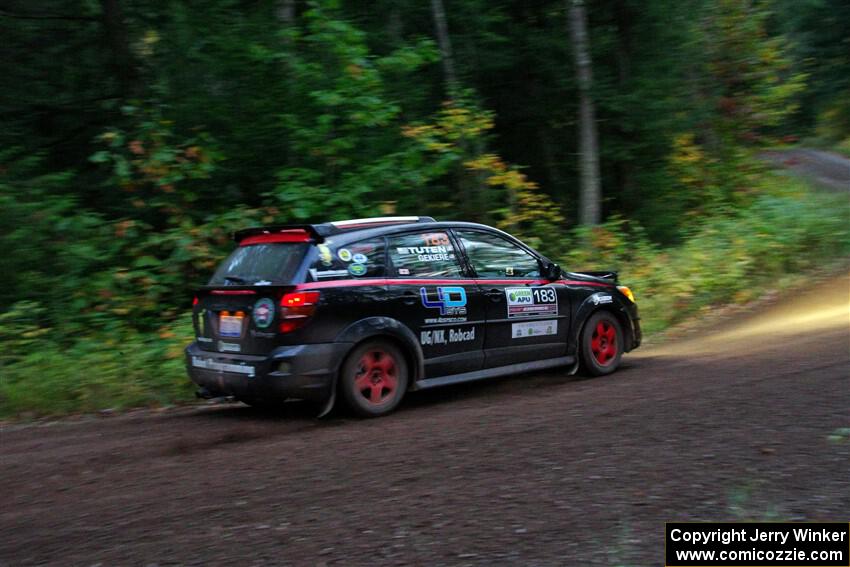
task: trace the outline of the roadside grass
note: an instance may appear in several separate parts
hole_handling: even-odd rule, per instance
[[[13,363],[0,367],[0,417],[30,418],[93,412],[106,409],[118,410],[136,407],[152,407],[192,401],[194,389],[185,374],[182,348],[192,340],[193,333],[187,316],[163,333],[150,335],[125,330],[118,335],[85,337],[66,347],[47,338],[22,344],[27,350]]]
[[[814,193],[804,181],[774,174],[764,174],[743,207],[719,211],[694,221],[680,244],[665,249],[649,241],[640,228],[618,218],[594,229],[573,231],[558,248],[571,251],[557,260],[568,269],[618,269],[621,281],[633,289],[641,311],[643,329],[648,338],[656,337],[670,326],[708,315],[732,304],[744,304],[760,297],[765,291],[793,283],[797,274],[814,272],[850,253],[850,199],[845,195]],[[131,324],[94,331],[76,337],[68,330],[38,326],[40,305],[20,302],[0,315],[0,418],[32,418],[144,406],[159,406],[191,402],[193,389],[185,373],[182,350],[193,338],[188,312],[154,332],[144,333],[133,329]]]

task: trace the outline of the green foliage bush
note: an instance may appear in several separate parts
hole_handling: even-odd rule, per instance
[[[0,416],[16,416],[55,415],[111,409],[170,404],[178,401],[191,399],[193,390],[185,375],[182,347],[193,338],[188,316],[184,316],[159,333],[142,333],[129,329],[113,334],[99,333],[77,339],[67,337],[57,340],[56,329],[47,329],[38,339],[18,340],[7,344],[20,349],[13,363],[0,365]],[[27,308],[18,304],[17,309]]]

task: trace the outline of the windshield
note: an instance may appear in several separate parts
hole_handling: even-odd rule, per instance
[[[208,285],[263,285],[285,283],[291,283],[309,245],[305,243],[271,243],[237,247],[231,254],[219,267],[210,280]]]

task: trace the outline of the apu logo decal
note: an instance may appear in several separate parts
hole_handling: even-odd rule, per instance
[[[534,303],[532,290],[528,288],[506,288],[506,293],[509,305],[528,305]]]
[[[423,287],[420,290],[422,305],[427,308],[440,308],[440,316],[451,315],[466,315],[467,296],[463,287],[437,287],[437,299],[433,301],[429,299],[427,289]]]
[[[255,304],[253,310],[253,319],[256,326],[261,329],[268,328],[272,323],[274,319],[275,309],[275,304],[273,300],[269,298],[261,298]]]

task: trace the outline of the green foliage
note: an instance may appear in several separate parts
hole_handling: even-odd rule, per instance
[[[136,219],[162,225],[161,219],[181,220],[200,199],[214,197],[214,189],[200,182],[209,179],[221,157],[209,135],[203,132],[197,132],[186,138],[177,137],[173,129],[173,122],[162,117],[162,106],[153,101],[143,107],[125,106],[123,111],[128,120],[128,128],[110,128],[98,137],[105,148],[96,152],[89,158],[91,162],[108,166],[112,173],[104,182],[109,191],[103,196],[109,201],[108,212],[114,215],[131,215]]]
[[[830,144],[850,137],[850,110],[847,102],[850,98],[850,4],[844,0],[776,0],[775,25],[790,40],[797,69],[810,75],[809,86],[802,98],[803,102],[796,124],[800,128],[809,128],[816,125],[816,133]],[[832,113],[837,110],[843,118],[836,122]]]
[[[805,87],[806,74],[794,71],[787,41],[781,36],[769,37],[765,25],[771,13],[762,5],[743,0],[720,0],[709,5],[704,21],[700,43],[706,52],[706,70],[710,83],[717,114],[717,129],[725,144],[736,143],[748,144],[763,137],[768,129],[778,125],[796,110],[799,97]]]
[[[417,143],[417,160],[421,164],[420,175],[426,179],[432,178],[441,181],[454,177],[460,177],[463,192],[458,195],[444,195],[440,203],[449,210],[440,211],[446,216],[490,222],[507,231],[527,234],[529,243],[545,250],[548,244],[557,242],[565,223],[559,207],[516,167],[507,164],[497,155],[486,152],[487,134],[493,127],[493,114],[480,110],[468,94],[455,100],[447,101],[431,122],[405,126],[403,134]]]
[[[372,56],[366,42],[366,34],[344,21],[336,18],[320,3],[313,3],[303,17],[305,31],[290,33],[287,62],[291,75],[289,96],[301,102],[296,108],[284,110],[279,117],[288,132],[290,161],[298,165],[288,165],[276,171],[277,187],[269,194],[290,218],[301,220],[320,217],[329,209],[342,218],[374,214],[374,202],[391,200],[394,196],[417,187],[415,174],[405,175],[405,141],[400,134],[402,105],[387,96],[385,82],[390,78],[400,79],[435,59],[436,52],[430,40],[420,40],[383,56]]]
[[[48,336],[24,345],[26,349],[14,364],[0,366],[3,378],[0,382],[0,416],[29,415],[55,415],[95,411],[101,409],[162,405],[190,399],[192,389],[185,376],[182,346],[193,337],[188,317],[181,319],[158,335],[145,335],[127,330],[117,335],[104,335],[81,338],[68,347]]]

